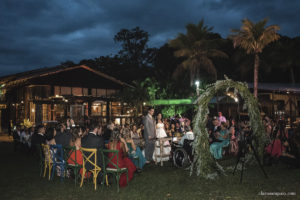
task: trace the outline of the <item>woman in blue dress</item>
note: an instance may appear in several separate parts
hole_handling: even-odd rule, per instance
[[[222,158],[222,154],[223,148],[224,147],[228,146],[230,142],[229,132],[226,126],[226,123],[224,122],[222,122],[220,128],[221,126],[221,130],[219,132],[215,132],[215,135],[216,139],[220,140],[222,142],[215,142],[210,145],[210,151],[212,155],[213,155],[215,159],[220,159]]]
[[[128,154],[129,152],[129,157],[136,167],[140,170],[142,169],[146,162],[146,160],[139,146],[136,146],[131,136],[130,129],[129,131],[125,131],[123,132],[123,136],[126,142],[129,149]]]

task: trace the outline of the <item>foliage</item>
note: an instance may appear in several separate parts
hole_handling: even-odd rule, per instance
[[[124,60],[132,65],[131,67],[138,68],[144,67],[147,66],[152,66],[153,61],[155,57],[156,52],[156,48],[148,48],[147,44],[149,40],[149,34],[143,30],[142,30],[138,27],[135,28],[131,30],[125,29],[121,29],[115,36],[113,41],[121,43],[122,48],[119,52],[119,57],[123,58]]]
[[[176,69],[174,73],[175,78],[179,77],[185,70],[189,71],[190,75],[190,81],[191,85],[193,84],[195,79],[200,78],[201,70],[203,70],[207,73],[213,76],[213,80],[217,80],[217,71],[214,65],[212,58],[217,57],[227,58],[228,56],[223,52],[216,48],[216,41],[221,38],[215,38],[211,39],[212,33],[211,34],[212,27],[208,27],[204,25],[204,21],[202,19],[197,25],[191,24],[186,25],[187,33],[185,34],[180,33],[176,38],[170,41],[170,46],[176,49],[175,54],[176,57],[184,57],[185,59]]]
[[[167,106],[164,106],[164,107],[161,112],[162,112],[163,117],[165,118],[169,118],[175,116],[176,112],[175,114],[175,105],[171,105]]]
[[[197,100],[197,104],[199,105],[198,111],[194,119],[194,127],[193,129],[196,136],[193,144],[194,158],[193,164],[191,168],[191,175],[194,169],[196,169],[196,174],[208,178],[216,169],[220,169],[214,160],[209,150],[208,136],[208,132],[206,127],[207,121],[207,117],[209,113],[208,105],[210,101],[217,92],[222,91],[228,91],[233,88],[236,96],[239,93],[244,100],[244,105],[248,110],[249,115],[250,119],[250,124],[252,128],[254,137],[253,144],[255,148],[257,148],[259,156],[262,159],[264,144],[266,140],[264,129],[261,118],[257,100],[254,97],[249,91],[246,83],[236,82],[226,77],[225,76],[226,80],[220,80],[213,84],[207,86],[207,87]]]
[[[241,21],[243,24],[240,30],[233,29],[232,32],[236,34],[234,34],[229,36],[229,38],[233,40],[233,43],[234,47],[238,47],[238,46],[246,50],[247,54],[252,54],[252,52],[255,56],[254,65],[254,96],[257,97],[258,83],[259,56],[259,55],[268,44],[279,39],[280,37],[277,33],[277,32],[280,28],[276,25],[271,25],[267,27],[265,27],[267,23],[268,19],[265,19],[256,23],[254,23],[247,19],[245,19]]]

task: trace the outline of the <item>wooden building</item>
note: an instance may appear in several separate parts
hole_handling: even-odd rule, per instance
[[[127,120],[131,120],[134,112],[133,108],[126,107],[126,103],[117,101],[116,95],[119,90],[124,87],[132,87],[127,84],[95,69],[84,65],[67,67],[62,66],[46,68],[11,75],[0,78],[0,106],[1,128],[6,129],[11,121],[14,125],[23,123],[25,119],[37,125],[47,121],[62,121],[68,116],[72,118],[79,123],[83,122],[86,117],[98,118],[103,124],[109,120],[115,120],[123,125]]]

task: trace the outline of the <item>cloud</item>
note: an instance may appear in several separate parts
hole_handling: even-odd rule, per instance
[[[219,33],[226,38],[232,28],[239,28],[241,24],[241,19],[246,18],[257,21],[267,17],[271,18],[269,24],[278,24],[281,28],[281,34],[293,37],[299,35],[300,31],[296,17],[300,7],[300,1],[294,0],[285,1],[281,0],[247,1],[239,0],[195,0],[191,1],[173,0],[116,0],[112,1],[106,0],[53,0],[47,1],[25,0],[0,0],[0,61],[1,75],[47,66],[54,66],[67,60],[77,62],[83,59],[94,58],[103,55],[115,54],[120,46],[114,43],[113,37],[122,28],[130,29],[139,26],[150,34],[149,46],[159,47],[174,37],[180,32],[185,32],[185,24],[190,23],[197,23],[203,18],[207,26],[214,26],[214,31]]]

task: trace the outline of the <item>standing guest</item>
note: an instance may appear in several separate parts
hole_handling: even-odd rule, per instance
[[[222,112],[218,112],[218,115],[219,127],[223,121],[224,122],[226,123],[226,119],[225,116],[223,116]]]
[[[129,150],[127,146],[126,141],[122,138],[120,133],[118,129],[114,129],[110,141],[108,145],[108,149],[113,150],[118,150],[118,157],[117,156],[111,153],[110,152],[108,156],[114,164],[109,163],[107,167],[116,168],[114,165],[118,165],[119,168],[127,168],[128,170],[128,181],[132,180],[135,170],[136,172],[136,168],[135,166],[129,158],[125,156],[126,154]],[[119,183],[120,187],[124,187],[127,185],[127,181],[126,174],[122,173],[120,177],[120,179]],[[117,158],[118,158],[118,162],[117,163]]]
[[[37,144],[38,145],[45,144],[46,142],[46,137],[44,136],[45,134],[45,127],[42,125],[41,125],[37,127],[37,133],[33,134],[31,141],[32,147],[35,148]]]
[[[17,148],[21,147],[21,126],[17,125],[16,130],[13,131],[13,136],[14,150],[16,153]]]
[[[148,114],[144,117],[143,121],[144,127],[144,131],[145,147],[145,151],[146,163],[150,163],[150,162],[152,159],[153,154],[154,150],[156,133],[155,132],[155,128],[156,126],[155,121],[152,116],[153,116],[154,112],[154,108],[149,108],[148,110]]]

